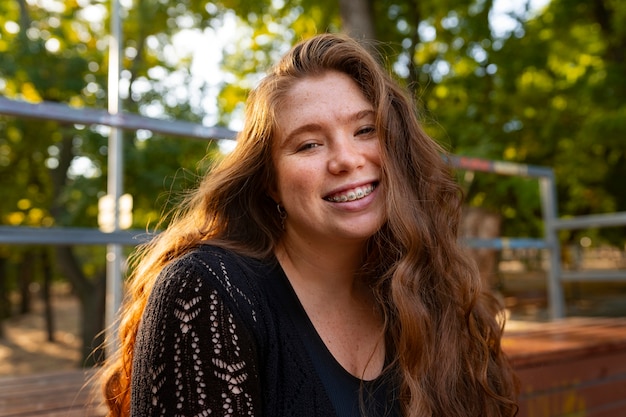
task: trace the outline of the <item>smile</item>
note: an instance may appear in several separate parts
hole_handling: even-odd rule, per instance
[[[371,184],[361,187],[357,187],[348,191],[332,195],[324,198],[326,200],[332,202],[342,202],[353,201],[361,199],[372,193],[376,186],[375,184]]]

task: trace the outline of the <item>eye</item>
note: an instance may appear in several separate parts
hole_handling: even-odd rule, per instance
[[[316,142],[307,142],[298,147],[297,150],[297,152],[310,150],[316,148],[320,146],[320,144]]]
[[[355,136],[372,135],[376,132],[376,131],[374,126],[364,126],[366,127],[362,127],[357,130]]]

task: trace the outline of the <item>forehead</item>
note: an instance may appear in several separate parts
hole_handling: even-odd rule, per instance
[[[319,75],[306,77],[295,82],[288,90],[276,111],[276,120],[278,129],[283,135],[303,124],[310,123],[337,121],[352,117],[356,114],[365,110],[373,110],[372,104],[367,100],[355,81],[346,74],[335,71],[329,71]]]

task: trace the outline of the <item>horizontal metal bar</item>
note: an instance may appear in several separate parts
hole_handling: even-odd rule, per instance
[[[594,228],[599,227],[626,226],[626,212],[616,212],[618,213],[601,214],[580,216],[569,218],[554,219],[552,227],[559,230],[572,229]]]
[[[135,245],[140,244],[150,239],[151,235],[144,232],[133,230],[111,232],[103,232],[97,229],[79,228],[39,228],[16,226],[0,226],[0,243],[23,244],[59,244],[63,245],[70,244],[114,244]],[[463,238],[463,243],[474,248],[509,249],[533,248],[544,249],[549,247],[546,241],[538,239],[515,238],[483,239]]]
[[[537,166],[503,161],[495,161],[478,158],[452,155],[447,157],[454,167],[471,171],[492,172],[502,175],[517,176],[532,177],[536,178],[545,177],[554,178],[554,171],[550,168]]]
[[[174,120],[155,119],[135,114],[125,113],[111,114],[104,110],[77,108],[71,107],[65,104],[49,102],[33,103],[8,99],[0,96],[0,114],[30,118],[56,121],[77,124],[88,125],[97,124],[129,130],[145,129],[149,131],[177,136],[188,137],[211,140],[216,139],[235,139],[236,132],[226,128],[217,126],[209,127],[196,123]]]
[[[153,236],[145,232],[134,230],[117,231],[108,233],[96,229],[80,228],[63,228],[59,227],[51,228],[40,228],[16,226],[0,226],[0,244],[31,244],[35,245],[40,244],[63,245],[96,245],[117,244],[133,246],[146,242]]]
[[[522,238],[499,238],[491,239],[469,238],[463,238],[462,242],[468,246],[474,248],[482,248],[502,250],[503,249],[521,249],[525,248],[546,249],[550,248],[548,242],[542,239]]]
[[[561,281],[626,281],[626,270],[585,270],[581,271],[561,271]]]

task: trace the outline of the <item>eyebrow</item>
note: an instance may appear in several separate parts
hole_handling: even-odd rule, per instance
[[[285,136],[282,146],[286,146],[298,135],[304,133],[309,133],[318,132],[322,130],[322,126],[317,123],[307,123],[296,128]],[[370,109],[366,109],[357,112],[351,115],[347,119],[347,121],[358,121],[375,114],[374,110]]]

